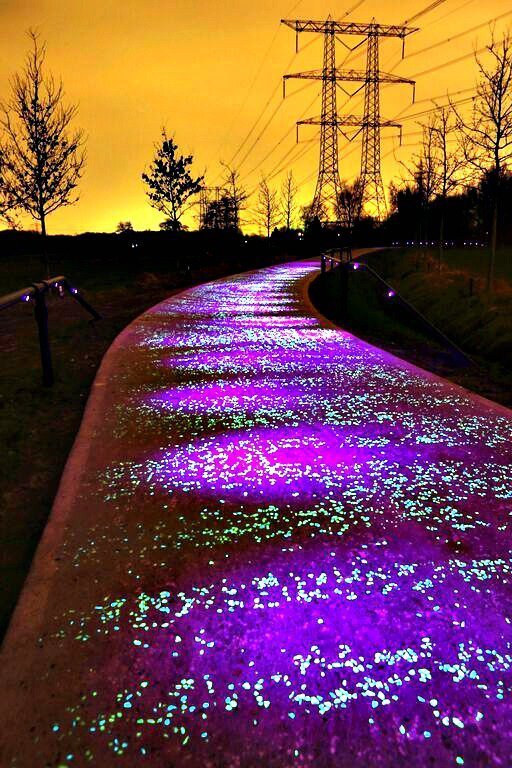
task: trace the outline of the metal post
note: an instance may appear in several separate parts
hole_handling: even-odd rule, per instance
[[[101,320],[102,318],[100,314],[84,299],[76,288],[72,288],[66,280],[64,286],[67,291],[71,297],[85,309],[92,316],[94,320]]]
[[[344,321],[347,315],[348,299],[348,279],[349,281],[348,269],[349,269],[347,265],[340,265],[340,309],[341,319]]]
[[[34,302],[34,311],[37,324],[43,377],[43,384],[46,386],[52,386],[54,382],[54,378],[48,330],[48,312],[45,300],[44,291],[35,285]]]
[[[321,272],[323,275],[326,271],[326,259],[324,254],[321,254]]]

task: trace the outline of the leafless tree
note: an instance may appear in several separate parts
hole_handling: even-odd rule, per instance
[[[414,180],[415,188],[419,195],[421,204],[421,221],[424,226],[424,235],[428,240],[429,226],[429,207],[439,190],[439,159],[436,149],[432,117],[427,124],[421,124],[422,132],[422,140],[419,152],[413,155],[408,171]]]
[[[439,158],[436,151],[435,134],[433,122],[433,117],[427,124],[422,126],[422,141],[420,153],[418,157],[415,172],[417,179],[417,184],[422,188],[425,204],[430,204],[438,192],[439,186]]]
[[[287,175],[283,183],[281,190],[281,207],[282,215],[286,229],[289,230],[292,228],[295,221],[297,206],[296,202],[297,186],[294,179],[292,170]]]
[[[82,175],[85,161],[83,132],[79,130],[72,130],[71,125],[77,113],[77,105],[65,105],[63,83],[44,71],[46,45],[41,43],[37,32],[29,31],[32,47],[27,56],[23,70],[15,75],[11,82],[11,94],[9,100],[3,104],[1,121],[5,136],[2,147],[3,164],[2,179],[3,194],[13,208],[29,215],[40,224],[45,255],[46,217],[61,207],[74,204],[78,201],[77,186]]]
[[[12,202],[9,198],[6,190],[4,186],[3,173],[3,155],[0,150],[0,220],[4,221],[10,227],[14,227],[14,223],[12,207]]]
[[[475,96],[469,116],[465,116],[453,105],[461,138],[461,150],[466,161],[479,181],[484,176],[489,177],[492,199],[491,252],[488,267],[487,288],[490,293],[493,289],[497,239],[498,218],[501,182],[508,163],[512,157],[512,41],[510,33],[506,33],[501,41],[496,40],[493,32],[491,41],[487,48],[490,63],[486,64],[476,55],[479,75]]]
[[[266,179],[262,177],[258,189],[258,196],[256,208],[256,218],[260,228],[266,232],[267,238],[269,238],[272,231],[279,221],[280,216],[277,195],[276,191],[270,188]]]
[[[240,175],[239,171],[226,164],[222,163],[225,170],[223,185],[225,191],[231,202],[231,207],[233,219],[233,223],[236,230],[241,229],[241,214],[244,209],[249,196],[246,190],[240,182]]]
[[[361,182],[358,177],[352,184],[346,183],[342,183],[340,192],[337,202],[337,215],[342,223],[348,231],[350,238],[352,235],[353,229],[361,211],[362,189]]]
[[[444,106],[434,112],[430,125],[433,142],[433,150],[436,158],[435,171],[437,177],[435,185],[435,189],[440,201],[439,250],[439,270],[441,267],[444,244],[446,198],[461,185],[465,172],[465,160],[455,143],[458,136],[458,129],[455,114],[449,107]]]

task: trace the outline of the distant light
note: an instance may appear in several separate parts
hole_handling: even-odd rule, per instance
[[[22,301],[27,302],[29,302],[31,300],[31,296],[28,294],[24,294],[22,297]]]
[[[74,287],[73,287],[69,290],[71,290],[71,293],[75,295],[78,294],[78,289]]]
[[[360,265],[358,262],[354,262],[352,265],[353,269],[355,270],[359,269]]]
[[[394,290],[390,289],[387,293],[388,298],[393,298],[396,294],[396,292]]]

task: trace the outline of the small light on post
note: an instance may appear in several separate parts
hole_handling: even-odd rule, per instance
[[[391,298],[395,297],[396,294],[394,290],[390,289],[387,293],[387,297],[391,299]]]

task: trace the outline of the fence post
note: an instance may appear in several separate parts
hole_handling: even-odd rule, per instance
[[[70,286],[67,280],[64,284],[65,289],[68,291],[69,295],[87,311],[92,316],[94,320],[101,320],[102,318],[100,314],[82,297],[77,289]]]
[[[349,277],[348,273],[349,269],[347,265],[340,264],[340,311],[341,319],[344,320],[346,319],[348,308],[348,283]]]
[[[43,377],[43,384],[46,386],[52,386],[54,382],[54,378],[48,329],[48,312],[45,300],[44,290],[38,286],[34,286],[35,290],[34,299],[34,311],[38,329],[39,342]]]
[[[321,272],[323,275],[326,271],[326,261],[325,254],[322,253],[321,256]]]

